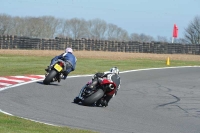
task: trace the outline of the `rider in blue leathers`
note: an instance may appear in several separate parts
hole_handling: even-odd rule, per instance
[[[74,71],[76,67],[76,63],[77,59],[76,58],[73,54],[73,52],[72,48],[66,48],[65,53],[60,54],[62,55],[56,56],[51,60],[50,66],[46,69],[44,70],[48,71],[50,70],[52,66],[56,63],[58,59],[60,59],[64,61],[65,61],[65,66],[63,72],[64,70],[63,75],[64,75],[63,79],[66,79],[67,75],[72,71]]]

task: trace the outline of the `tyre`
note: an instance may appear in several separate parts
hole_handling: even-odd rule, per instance
[[[94,93],[88,97],[86,98],[84,98],[83,102],[82,100],[83,105],[89,106],[96,102],[98,100],[102,97],[103,97],[104,93],[105,92],[101,89],[98,90]]]
[[[48,75],[47,75],[43,81],[43,82],[45,85],[49,85],[53,78],[56,76],[57,72],[58,71],[52,70],[51,70]]]

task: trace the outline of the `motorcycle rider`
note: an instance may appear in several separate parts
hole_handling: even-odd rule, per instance
[[[116,67],[114,67],[109,70],[111,71],[107,71],[102,73],[98,73],[94,74],[94,75],[91,82],[88,82],[87,86],[85,86],[91,89],[95,88],[96,85],[101,82],[103,78],[106,78],[111,81],[115,83],[116,84],[116,88],[113,88],[115,87],[111,85],[107,86],[109,87],[109,92],[108,92],[100,99],[96,102],[96,106],[106,106],[104,107],[108,106],[108,104],[111,99],[112,98],[116,95],[118,90],[119,90],[121,82],[121,79],[119,75],[119,69]],[[80,92],[79,96],[77,96],[74,100],[75,103],[79,103],[77,102],[81,101],[82,97],[81,98],[82,90],[85,88],[83,87]]]
[[[75,70],[77,58],[76,58],[74,54],[73,56],[73,51],[72,48],[66,48],[65,52],[60,55],[56,56],[52,59],[50,64],[47,69],[44,70],[48,72],[51,68],[57,61],[59,59],[63,60],[65,62],[65,66],[63,70],[63,75],[64,75],[63,79],[67,79],[66,78],[70,72]]]

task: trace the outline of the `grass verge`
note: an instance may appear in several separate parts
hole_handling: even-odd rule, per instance
[[[94,132],[86,130],[74,129],[66,127],[62,127],[47,125],[41,123],[35,122],[28,120],[27,120],[13,116],[11,116],[0,113],[0,133],[94,133]]]
[[[110,69],[111,67],[116,66],[118,67],[120,71],[138,69],[149,68],[168,67],[167,65],[166,64],[166,60],[162,60],[138,59],[127,59],[121,60],[101,59],[81,58],[79,58],[77,62],[76,70],[69,74],[71,75],[88,74],[92,74],[99,71],[106,71]],[[44,69],[49,65],[51,58],[52,57],[31,56],[11,55],[0,55],[0,76],[18,75],[37,74],[42,75],[45,73]],[[170,61],[170,65],[169,67],[177,66],[189,66],[200,65],[200,61],[188,61],[172,60],[174,61]]]

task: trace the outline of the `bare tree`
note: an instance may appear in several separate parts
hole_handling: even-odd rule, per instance
[[[194,19],[188,26],[185,30],[185,40],[190,44],[200,44],[200,16],[196,16]]]
[[[81,19],[75,18],[66,20],[64,19],[58,19],[51,16],[33,17],[11,17],[3,14],[1,15],[0,16],[0,34],[7,34],[33,37],[42,38],[52,38],[57,36],[64,37],[69,37],[75,39],[81,38],[100,39],[105,39],[119,41],[127,41],[131,40],[133,41],[148,42],[154,40],[153,37],[143,34],[138,34],[134,33],[129,36],[127,31],[121,28],[114,24],[108,24],[103,20],[99,19],[95,19],[87,21],[83,20],[85,19]]]
[[[57,31],[55,36],[58,37],[64,38],[70,35],[67,33],[67,25],[66,21],[68,21],[64,19],[60,19],[59,22],[60,22],[58,28],[57,26]]]
[[[143,34],[140,34],[140,38],[141,42],[150,42],[154,40],[154,38],[152,36]]]
[[[105,39],[106,37],[105,33],[106,33],[107,28],[107,24],[104,20],[96,19],[92,19],[94,20],[89,20],[87,23],[87,29],[88,33],[89,37],[88,35],[89,38],[98,39]]]
[[[13,35],[19,35],[17,36],[25,35],[26,25],[27,27],[25,20],[26,19],[21,18],[17,16],[17,17],[12,18],[12,23],[11,21],[12,29],[11,27],[12,31],[11,29],[8,34]]]
[[[145,42],[149,42],[154,41],[154,38],[151,36],[143,34],[132,33],[130,36],[130,40],[132,41]]]
[[[57,19],[51,16],[44,16],[40,19],[42,20],[42,25],[40,26],[44,27],[42,29],[42,35],[40,36],[45,37],[51,38],[55,37],[55,36],[57,33],[59,29],[59,25],[60,26],[62,21],[61,19]]]
[[[18,17],[14,17],[10,22],[10,29],[12,29],[8,31],[8,34],[14,35],[25,36],[33,37],[44,38],[51,38],[55,37],[55,36],[58,31],[58,27],[60,24],[60,19],[56,19],[53,17],[49,16],[46,16],[42,17],[23,17],[25,18]]]
[[[178,38],[174,40],[175,43],[186,44],[188,44],[188,42],[183,38]]]
[[[112,24],[108,24],[107,28],[108,26],[107,32],[107,36],[108,40],[117,40],[116,35],[115,35],[118,27],[117,26],[117,25]]]
[[[45,17],[28,17],[24,18],[25,20],[26,25],[25,26],[26,30],[25,28],[25,33],[23,34],[30,36],[30,37],[47,38],[53,38],[56,31],[56,29],[59,24],[58,19],[56,19],[53,17],[47,16],[43,16]]]
[[[37,38],[42,37],[40,38],[44,37],[42,34],[44,28],[43,26],[43,22],[42,18],[34,17],[26,17],[25,19],[26,23],[26,27],[27,25],[25,35],[27,35],[31,37],[39,37]]]
[[[160,42],[169,42],[167,38],[168,37],[158,36],[157,37],[157,41]],[[176,40],[176,39],[175,38],[175,40]]]
[[[127,31],[122,29],[123,28],[119,28],[119,26],[116,31],[116,40],[119,41],[128,41],[129,40],[129,36]]]
[[[78,39],[83,37],[86,31],[86,21],[84,19],[72,18],[74,19],[66,20],[66,21],[64,25],[64,29],[65,28],[63,31],[68,34],[66,35],[69,36],[73,38],[74,39]]]
[[[135,33],[132,33],[130,36],[130,40],[133,41],[138,41],[139,43],[140,39],[139,34]]]
[[[8,34],[8,30],[9,31],[11,27],[10,26],[11,20],[11,16],[4,14],[0,14],[0,35],[6,34],[6,31]]]
[[[107,33],[107,38],[108,40],[121,41],[128,41],[129,40],[129,36],[126,30],[124,30],[121,28],[113,24],[108,24],[107,28],[108,26]]]

